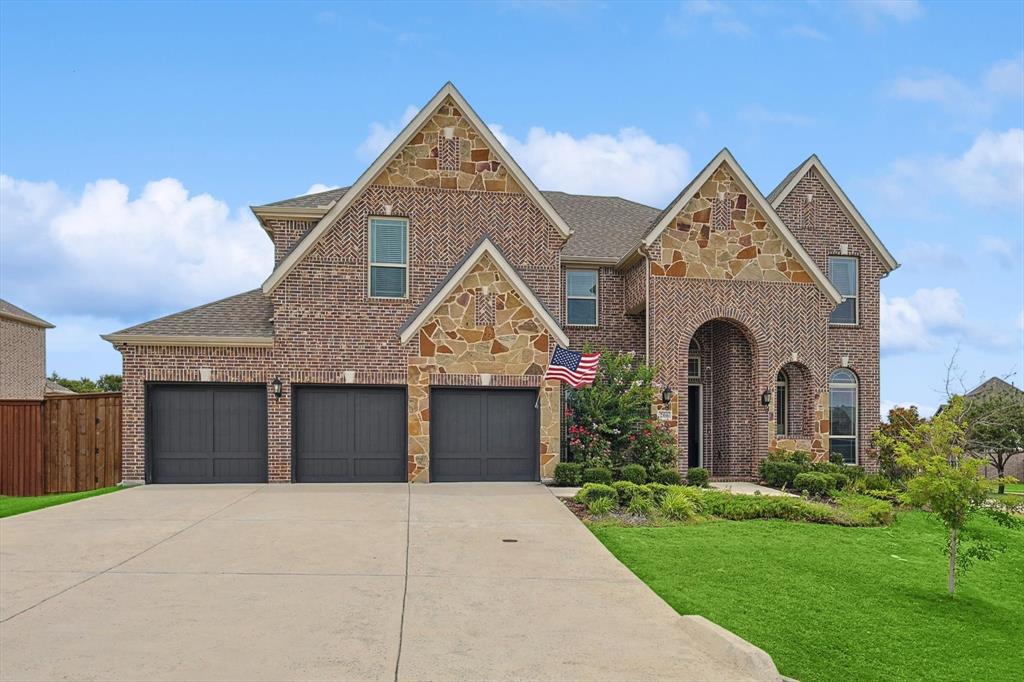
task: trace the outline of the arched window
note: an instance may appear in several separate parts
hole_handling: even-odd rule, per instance
[[[847,369],[837,369],[829,376],[830,429],[829,451],[841,454],[846,464],[857,464],[857,439],[858,417],[857,413],[858,397],[858,386],[856,374]]]
[[[701,372],[701,367],[700,348],[695,339],[691,339],[688,348],[688,379],[692,381],[699,381]]]
[[[780,370],[777,375],[776,388],[776,436],[783,436],[788,433],[789,403],[789,385],[788,378],[785,372]]]

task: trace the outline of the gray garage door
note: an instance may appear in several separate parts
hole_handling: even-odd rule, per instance
[[[536,392],[531,390],[491,389],[434,389],[431,394],[431,452],[430,461],[432,481],[538,481],[538,459],[539,425],[535,406]]]
[[[297,387],[294,401],[295,479],[299,482],[402,482],[406,480],[406,442],[407,426],[405,389],[387,387]]]
[[[267,443],[266,390],[261,386],[152,386],[148,393],[148,414],[150,469],[150,480],[155,483],[204,483],[263,482],[267,481]]]

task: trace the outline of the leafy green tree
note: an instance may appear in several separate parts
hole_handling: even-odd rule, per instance
[[[78,393],[115,392],[120,392],[122,389],[122,376],[114,374],[103,374],[95,381],[87,377],[83,377],[79,379],[73,379],[60,376],[54,371],[49,378],[51,380]]]
[[[897,463],[897,453],[891,444],[900,441],[905,430],[912,430],[925,421],[920,415],[916,406],[903,407],[897,406],[889,410],[887,421],[882,423],[874,435],[874,444],[878,450],[878,457],[880,472],[888,479],[894,483],[901,484],[910,476],[910,472],[900,467]],[[888,437],[883,439],[879,436]]]
[[[913,505],[933,513],[942,521],[948,532],[946,551],[948,558],[947,590],[954,593],[958,567],[962,574],[974,560],[991,559],[1001,548],[982,540],[962,544],[964,528],[971,517],[979,513],[987,514],[1003,525],[1016,526],[1020,522],[1004,509],[986,504],[988,484],[980,472],[983,460],[969,456],[966,451],[965,401],[962,396],[953,396],[946,407],[932,419],[904,428],[895,436],[881,434],[878,439],[885,447],[891,447],[896,454],[898,465],[914,474],[907,482],[907,499]]]
[[[1010,480],[1005,476],[1005,469],[1010,460],[1024,452],[1024,400],[1017,395],[1008,393],[995,393],[983,398],[967,399],[965,419],[967,426],[967,446],[969,451],[981,455],[995,468],[998,475],[998,493],[1003,494],[1005,490],[1005,483]]]
[[[605,466],[620,467],[630,463],[642,464],[649,471],[672,463],[676,452],[674,440],[661,423],[650,413],[655,400],[654,368],[638,361],[633,353],[617,353],[606,351],[601,354],[598,372],[591,387],[567,391],[567,407],[565,415],[569,439],[568,446],[575,460]]]

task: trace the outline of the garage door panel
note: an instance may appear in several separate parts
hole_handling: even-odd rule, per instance
[[[526,390],[437,388],[431,393],[431,481],[532,481],[538,478],[538,425],[535,404],[536,392]]]
[[[406,480],[406,400],[404,389],[361,387],[297,387],[295,395],[295,461],[296,481],[304,482],[401,482]]]
[[[152,386],[148,393],[149,407],[147,423],[151,482],[158,483],[265,482],[267,477],[266,396],[264,387],[186,386]]]

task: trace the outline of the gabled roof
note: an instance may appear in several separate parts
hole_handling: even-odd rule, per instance
[[[783,180],[770,194],[768,198],[773,208],[778,207],[812,168],[818,172],[849,218],[861,235],[884,264],[888,273],[898,268],[899,264],[877,236],[870,226],[846,195],[816,155],[812,155],[787,175]]]
[[[999,377],[992,377],[987,380],[965,394],[968,397],[976,398],[979,397],[985,397],[995,393],[1004,393],[1010,395],[1018,395],[1024,393],[1021,389]]]
[[[101,337],[112,343],[129,343],[139,345],[241,346],[271,346],[273,342],[273,306],[271,300],[256,289],[130,327]]]
[[[400,341],[404,344],[410,341],[464,278],[485,255],[490,256],[503,275],[509,282],[523,301],[529,306],[560,345],[569,347],[569,339],[556,320],[528,285],[523,281],[514,268],[488,237],[483,236],[452,269],[420,306],[414,311],[399,330]]]
[[[45,380],[45,385],[44,394],[48,396],[57,394],[60,395],[72,395],[77,394],[75,391],[64,386],[49,378]]]
[[[664,231],[675,217],[696,194],[722,164],[727,165],[738,182],[745,187],[755,203],[781,237],[783,242],[793,253],[812,279],[825,294],[836,304],[841,303],[842,297],[798,241],[733,156],[727,148],[723,148],[661,213],[651,227],[643,241],[643,245],[649,247]]]
[[[483,122],[452,83],[448,82],[442,87],[377,158],[319,221],[315,227],[304,237],[296,248],[278,264],[263,285],[264,293],[270,294],[284,278],[304,257],[317,241],[360,195],[363,191],[391,160],[411,139],[447,97],[451,98],[512,176],[562,235],[568,238],[571,234],[570,228]]]
[[[0,298],[0,318],[9,319],[33,326],[44,328],[54,328],[54,325]]]
[[[606,261],[613,265],[633,248],[659,213],[658,209],[615,196],[577,195],[554,191],[544,191],[545,195],[574,231],[573,235],[564,246],[561,253],[563,261],[581,260]]]

